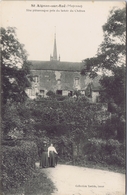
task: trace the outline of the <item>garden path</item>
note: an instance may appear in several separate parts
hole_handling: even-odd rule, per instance
[[[69,165],[63,165],[59,164],[54,168],[39,169],[43,172],[46,173],[47,177],[48,177],[52,180],[56,187],[56,189],[52,195],[125,195],[125,174],[116,173],[114,172],[88,168],[75,166]]]

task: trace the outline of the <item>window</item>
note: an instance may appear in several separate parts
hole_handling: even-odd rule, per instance
[[[35,87],[35,95],[39,94],[38,93],[38,89],[39,88]]]
[[[75,86],[78,86],[79,84],[79,78],[77,76],[75,79]]]
[[[35,83],[38,83],[38,76],[34,76],[33,79]]]
[[[56,94],[61,95],[62,95],[62,90],[58,90],[57,89]]]
[[[40,95],[43,96],[44,96],[44,90],[40,90]]]
[[[40,93],[44,93],[44,90],[40,90]]]

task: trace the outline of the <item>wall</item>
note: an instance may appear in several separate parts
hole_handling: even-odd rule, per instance
[[[65,95],[63,96],[68,96],[69,93],[74,91],[76,90],[80,90],[82,95],[85,95],[85,91],[87,87],[92,80],[89,77],[83,76],[77,71],[63,71],[45,70],[31,70],[34,80],[34,82],[32,82],[32,89],[27,89],[27,91],[26,91],[29,97],[33,99],[37,97],[36,96],[37,94],[43,96],[41,97],[46,97],[46,93],[50,90],[58,94]],[[97,96],[100,94],[97,92],[92,92],[92,102],[96,102]]]
[[[32,89],[33,93],[30,94],[30,89],[26,91],[29,95],[30,96],[36,96],[36,93],[39,93],[43,91],[44,89],[44,93],[43,95],[45,96],[47,92],[48,91],[50,90],[55,92],[55,94],[57,90],[62,90],[62,95],[67,95],[68,92],[73,91],[77,89],[78,90],[84,90],[86,87],[85,80],[85,76],[81,76],[80,72],[62,71],[43,70],[31,70],[33,77],[38,77],[37,82],[32,82]],[[33,94],[35,95],[32,95]]]

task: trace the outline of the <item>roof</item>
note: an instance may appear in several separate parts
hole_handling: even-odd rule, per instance
[[[61,71],[76,71],[80,72],[81,70],[84,66],[85,65],[81,62],[82,63],[78,62],[70,62],[54,61],[28,61],[32,64],[31,69],[32,70],[53,70],[58,71],[56,70]]]

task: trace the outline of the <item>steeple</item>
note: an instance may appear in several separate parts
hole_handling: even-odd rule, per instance
[[[57,59],[57,51],[56,38],[56,28],[55,28],[54,41],[53,55],[54,56],[50,55],[50,61],[60,61],[60,56],[59,54],[59,59]]]
[[[54,43],[53,56],[53,60],[56,61],[57,61],[57,52],[56,39],[56,34],[55,32],[54,39]]]

